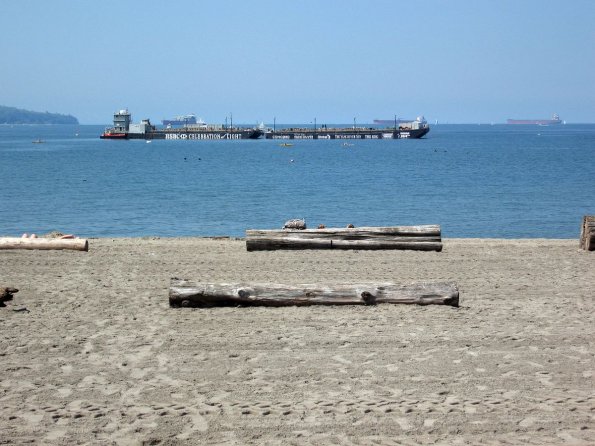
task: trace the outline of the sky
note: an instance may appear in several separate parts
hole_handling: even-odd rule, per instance
[[[174,0],[100,0],[22,0],[0,2],[0,105],[75,115],[82,124],[110,124],[114,111],[128,107],[135,121],[148,117],[153,121],[193,112],[208,122],[220,123],[232,114],[234,123],[310,123],[366,123],[374,119],[413,118],[422,114],[432,123],[500,123],[509,118],[549,118],[554,112],[569,123],[595,122],[595,1],[591,0],[255,0]]]

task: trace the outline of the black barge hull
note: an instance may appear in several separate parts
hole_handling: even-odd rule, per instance
[[[359,129],[286,129],[269,132],[264,135],[266,139],[286,140],[305,139],[327,139],[340,140],[363,139],[419,139],[426,135],[429,131],[429,127],[417,129],[400,129],[396,130],[392,129],[367,129],[363,128]]]
[[[178,129],[171,130],[159,130],[143,133],[112,133],[106,132],[99,137],[102,139],[124,139],[165,140],[228,140],[251,139],[258,139],[263,135],[263,131],[256,129],[236,130],[224,131],[226,130],[201,131],[197,131]]]

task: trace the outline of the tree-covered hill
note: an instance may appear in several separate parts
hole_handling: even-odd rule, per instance
[[[0,124],[78,124],[78,120],[74,116],[45,112],[37,112],[20,109],[14,107],[0,106]]]

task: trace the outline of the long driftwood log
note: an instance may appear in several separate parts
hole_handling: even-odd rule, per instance
[[[440,225],[423,225],[421,226],[371,227],[314,229],[296,230],[289,229],[275,230],[246,230],[246,247],[248,251],[270,250],[327,249],[381,250],[396,249],[402,250],[404,249],[430,251],[442,251],[442,246]]]
[[[372,305],[384,303],[395,304],[409,304],[428,305],[432,304],[458,306],[459,302],[459,292],[456,284],[447,282],[429,283],[425,282],[406,284],[383,283],[377,284],[348,284],[330,285],[314,284],[292,285],[272,284],[204,283],[175,278],[171,278],[169,297],[170,307],[205,307],[238,305],[265,306],[343,305]]]
[[[0,249],[18,249],[41,250],[69,250],[88,251],[88,240],[84,239],[57,239],[35,238],[2,237],[1,237],[0,240]]]
[[[580,247],[588,251],[595,251],[595,216],[584,216],[582,223],[580,241]]]

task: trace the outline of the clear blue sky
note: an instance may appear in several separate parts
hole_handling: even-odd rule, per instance
[[[0,2],[0,105],[72,114],[85,124],[109,124],[114,110],[128,106],[135,120],[147,117],[155,121],[178,114],[195,113],[208,122],[222,122],[231,111],[235,122],[250,122],[307,123],[316,118],[319,123],[371,122],[374,118],[413,117],[422,114],[432,122],[503,122],[507,118],[544,118],[555,112],[568,122],[595,122],[595,1],[591,0],[378,0],[222,1],[176,0],[115,1],[18,0]]]

